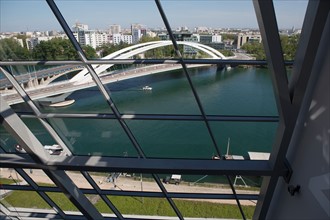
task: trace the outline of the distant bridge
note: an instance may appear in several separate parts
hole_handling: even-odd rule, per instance
[[[149,50],[172,45],[172,41],[155,41],[151,42],[143,43],[124,48],[106,56],[101,59],[126,59],[131,57],[145,52]],[[212,59],[229,59],[218,51],[208,46],[199,43],[184,41],[176,41],[180,45],[184,45],[192,47],[204,52],[209,55],[210,55]],[[74,82],[77,84],[84,83],[91,80],[91,77],[86,68],[76,75],[69,81]],[[103,64],[101,65],[95,65],[93,66],[97,74],[99,74],[103,72],[115,64]]]
[[[80,66],[65,65],[36,72],[37,77],[29,81],[31,78],[31,74],[26,74],[16,77],[22,86],[26,85],[27,91],[32,99],[39,99],[60,94],[67,93],[69,94],[74,91],[95,86],[95,84],[87,69]],[[99,65],[93,65],[95,71],[100,77],[104,84],[146,75],[178,69],[182,67],[180,64],[160,64],[127,70],[120,73],[116,72],[107,72],[105,71],[115,64],[101,64]],[[102,58],[103,59],[126,59],[153,49],[166,46],[172,45],[172,41],[155,41],[135,45],[122,49]],[[178,44],[192,47],[204,52],[209,55],[213,59],[228,59],[218,51],[208,46],[193,42],[178,41]],[[14,104],[22,102],[22,100],[15,91],[11,90],[1,92],[8,104]],[[65,80],[47,85],[55,79],[65,74],[79,69],[83,69],[69,80]],[[201,66],[206,66],[201,64],[199,65],[188,65],[189,68]],[[7,84],[1,81],[1,83],[7,85]],[[63,95],[61,99],[66,98]]]

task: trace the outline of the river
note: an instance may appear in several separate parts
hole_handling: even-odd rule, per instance
[[[207,115],[256,116],[278,116],[269,71],[264,68],[233,68],[229,70],[219,70],[215,67],[204,67],[196,69],[189,69],[189,73],[199,96],[204,109]],[[116,82],[106,86],[111,92],[111,96],[120,112],[128,114],[167,114],[200,115],[200,111],[188,83],[182,71],[177,70]],[[126,120],[127,124],[147,157],[164,158],[195,158],[208,159],[216,154],[216,150],[207,131],[205,123],[201,121]],[[76,155],[97,155],[137,157],[136,150],[119,124],[117,120],[95,119],[79,119],[68,118],[64,119],[54,118],[49,121]],[[228,139],[230,138],[230,153],[239,155],[246,156],[248,151],[270,152],[273,142],[278,122],[227,122],[211,121],[210,125],[221,152],[226,153]],[[72,105],[64,108],[49,109],[43,108],[42,112],[77,113],[112,113],[110,108],[98,90],[96,87],[75,92],[69,97],[77,101]],[[24,118],[24,120],[28,126],[43,144],[53,144],[54,142],[37,120]],[[1,127],[1,146],[7,151],[13,151],[14,141]],[[153,91],[143,91],[142,86],[151,86]]]

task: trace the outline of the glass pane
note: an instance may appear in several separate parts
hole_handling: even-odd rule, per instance
[[[152,176],[153,175],[148,174],[130,173],[107,173],[93,172],[89,172],[89,173],[93,179],[101,189],[105,190],[109,190],[109,189],[113,190],[128,191],[146,191],[159,192],[161,191],[157,184],[154,180]]]
[[[274,6],[279,29],[280,31],[280,36],[282,47],[283,52],[283,56],[285,60],[295,60],[295,57],[299,39],[300,39],[301,30],[303,23],[308,2],[307,0],[303,0],[299,1],[274,1]]]
[[[91,189],[93,188],[82,174],[78,171],[65,171],[65,172],[70,178],[78,188]]]
[[[156,198],[140,197],[118,196],[108,196],[109,198],[117,208],[123,215],[125,218],[125,215],[138,215],[159,216],[176,216],[176,215],[166,199],[164,198]]]
[[[278,124],[275,122],[235,122],[211,122],[210,124],[213,131],[216,139],[218,143],[221,148],[221,154],[226,155],[228,150],[228,155],[244,157],[240,159],[251,159],[249,156],[249,152],[264,153],[262,156],[269,158],[269,154],[271,151],[275,136]]]
[[[37,192],[31,191],[24,191],[12,190],[7,194],[3,196],[0,200],[1,203],[7,207],[12,211],[16,212],[16,208],[24,208],[45,209],[52,209],[39,195]]]
[[[17,173],[15,169],[11,168],[1,168],[0,175],[2,184],[6,184],[23,185],[28,185],[20,174]]]
[[[154,31],[151,29],[159,27],[162,23],[155,4],[153,1],[111,1],[107,2],[97,0],[99,1],[56,1],[57,4],[63,15],[67,21],[80,45],[87,48],[90,47],[98,51],[102,51],[101,57],[104,57],[109,54],[111,50],[104,50],[103,45],[111,46],[115,45],[119,47],[113,49],[117,50],[123,45],[136,44],[154,38]],[[98,11],[98,16],[94,16],[90,12],[93,11]],[[79,11],[76,10],[77,5],[79,5]]]
[[[54,129],[58,132],[61,137],[65,139],[69,142],[69,146],[72,152],[77,155],[94,155],[111,156],[115,156],[124,157],[122,156],[136,157],[137,155],[136,151],[132,145],[132,144],[117,120],[91,119],[74,119],[66,118],[64,119],[56,118],[49,119]]]
[[[35,136],[38,140],[43,146],[48,145],[50,145],[59,144],[55,142],[55,141],[44,127],[38,119],[34,118],[22,118],[22,119],[25,124]]]
[[[173,199],[176,205],[181,212],[184,217],[188,217],[217,219],[221,218],[230,219],[243,219],[238,206],[235,200],[224,200],[226,201],[209,199],[202,200],[200,199],[191,199],[187,200],[183,199]],[[255,206],[247,205],[241,205],[246,218],[251,219],[254,212]]]
[[[113,213],[112,211],[107,205],[102,198],[98,195],[91,194],[87,194],[85,195],[89,201],[93,204],[100,213]]]
[[[24,169],[24,170],[35,183],[41,186],[48,186],[55,187],[55,185],[53,181],[45,174],[43,170],[37,169]]]
[[[114,70],[102,75],[102,80],[103,84],[110,83],[106,85],[112,93],[113,98],[120,112],[124,113],[145,114],[143,113],[156,114],[197,114],[199,113],[194,96],[186,79],[180,65],[166,64],[161,65],[119,65],[113,66]]]
[[[280,30],[280,34],[283,52],[284,60],[295,60],[296,51],[301,32],[302,27],[305,15],[308,2],[307,0],[302,0],[300,1],[274,1],[274,5],[278,26]]]
[[[6,38],[0,40],[0,46],[4,49],[4,53],[1,53],[1,60],[52,60],[77,59],[78,56],[68,38],[61,28],[54,15],[45,1],[35,1],[29,0],[27,1],[1,1],[1,32],[7,33]],[[12,11],[16,11],[13,15]]]
[[[17,142],[13,137],[12,135],[7,132],[5,128],[1,125],[0,126],[0,145],[3,150],[9,153],[11,153],[16,152],[16,148]]]
[[[112,113],[112,112],[109,106],[93,80],[89,76],[81,78],[80,75],[87,73],[81,65],[68,65],[46,66],[39,65],[35,66],[13,66],[7,67],[8,72],[12,72],[18,82],[34,102],[42,113],[89,113],[93,112],[104,113]],[[10,105],[15,106],[15,108],[22,108],[26,105],[13,105],[22,103],[22,100],[15,90],[2,73],[1,75],[1,94]],[[24,108],[29,109],[29,107]]]
[[[278,116],[270,73],[268,69],[252,67],[250,68],[241,68],[237,67],[229,70],[220,70],[215,66],[198,68],[191,71],[192,79],[199,95],[205,110],[206,114],[256,116]]]
[[[140,144],[144,152],[147,157],[170,158],[200,158],[211,159],[212,155],[216,152],[212,143],[204,122],[182,121],[159,121],[155,120],[151,121],[146,121],[132,120],[127,122]]]
[[[79,211],[74,205],[67,197],[64,193],[46,192],[46,193],[60,208],[62,210],[67,214],[71,211],[79,212],[80,213]]]

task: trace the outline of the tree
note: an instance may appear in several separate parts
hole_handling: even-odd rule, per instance
[[[248,42],[250,43],[245,43],[241,48],[247,52],[248,53],[255,57],[256,57],[257,60],[265,60],[266,58],[265,52],[263,47],[262,43],[256,42]]]
[[[82,48],[87,58],[90,59],[96,58],[98,57],[96,53],[96,51],[93,47],[89,46],[83,46]]]
[[[32,53],[34,58],[40,60],[38,59],[45,60],[65,60],[63,59],[71,60],[75,60],[79,58],[77,53],[70,41],[67,39],[55,38],[48,41],[42,41],[37,45],[36,45]]]
[[[25,48],[20,45],[16,39],[11,38],[7,38],[5,39],[1,39],[0,42],[0,60],[29,60],[31,59],[30,52]]]
[[[284,59],[287,60],[294,60],[295,58],[296,51],[297,49],[300,36],[300,34],[296,34],[298,35],[285,36],[285,35],[280,36],[283,53]]]

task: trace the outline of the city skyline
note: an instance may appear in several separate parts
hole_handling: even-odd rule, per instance
[[[111,24],[118,24],[125,28],[129,28],[132,23],[138,23],[146,25],[149,28],[163,28],[164,25],[154,1],[148,0],[143,1],[133,1],[140,3],[132,5],[132,1],[55,1],[71,28],[77,22],[89,25],[89,29],[98,29],[103,30],[108,29]],[[198,27],[202,26],[216,28],[258,28],[252,2],[247,0],[227,1],[222,0],[216,1],[161,1],[164,10],[173,30],[181,26],[186,26],[190,28]],[[51,30],[62,30],[50,9],[45,1],[23,1],[17,0],[13,1],[5,0],[0,0],[0,10],[1,14],[0,25],[0,32],[42,31]],[[307,4],[307,0],[300,0],[296,1],[274,1],[274,5],[278,23],[280,29],[295,27],[296,28],[301,28]],[[115,10],[119,8],[123,10]],[[189,7],[186,7],[188,3]]]

